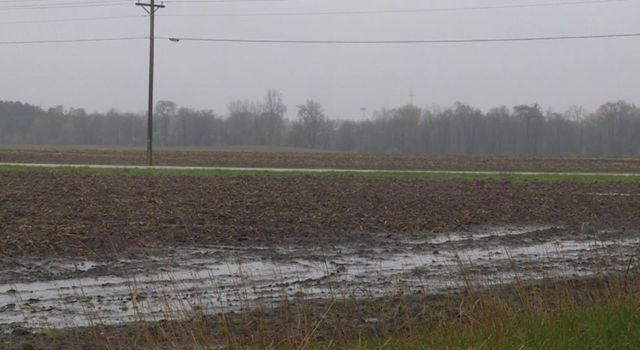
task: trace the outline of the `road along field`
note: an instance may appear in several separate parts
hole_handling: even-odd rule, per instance
[[[442,156],[363,154],[304,151],[289,152],[281,151],[264,151],[248,148],[201,150],[181,150],[159,149],[154,152],[156,165],[181,166],[234,167],[309,168],[370,169],[399,170],[446,170],[511,172],[516,171],[539,172],[593,172],[640,173],[640,158],[573,158],[569,157],[557,158],[542,157],[488,156]],[[140,149],[101,149],[97,148],[83,149],[0,148],[0,163],[41,163],[64,164],[141,165],[146,165],[146,152]]]
[[[490,178],[424,178],[349,176],[252,176],[248,175],[200,176],[154,175],[152,171],[135,174],[47,169],[29,170],[2,170],[0,178],[0,330],[12,336],[32,329],[78,327],[99,324],[125,324],[143,319],[153,321],[180,319],[194,310],[206,314],[272,307],[285,299],[319,300],[385,298],[401,293],[440,294],[454,293],[473,283],[488,285],[543,281],[558,278],[581,279],[633,270],[640,250],[640,182],[610,178],[606,181],[554,181],[516,180],[509,176]],[[375,314],[363,316],[362,322],[376,324]]]

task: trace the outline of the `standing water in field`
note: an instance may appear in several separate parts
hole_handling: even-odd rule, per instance
[[[515,228],[484,228],[473,231],[434,235],[372,235],[368,242],[331,244],[311,248],[294,246],[252,248],[229,246],[216,246],[154,251],[144,258],[122,259],[115,261],[22,261],[20,267],[0,272],[0,319],[6,330],[16,326],[61,328],[98,324],[121,324],[143,319],[150,321],[183,317],[196,310],[209,314],[278,304],[284,298],[359,298],[383,296],[399,292],[445,293],[465,287],[464,279],[486,285],[512,282],[516,275],[521,281],[547,278],[588,276],[628,267],[629,257],[640,251],[640,240],[621,233],[601,232],[593,236],[572,233],[566,229],[550,227],[519,227]]]

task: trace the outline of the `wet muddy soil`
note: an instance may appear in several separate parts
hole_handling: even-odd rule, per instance
[[[0,327],[4,333],[31,328],[59,328],[98,324],[119,324],[141,319],[155,321],[177,318],[196,309],[207,314],[264,306],[269,307],[285,298],[311,300],[352,299],[388,296],[400,292],[431,294],[455,292],[470,282],[489,285],[550,278],[585,278],[636,267],[634,258],[640,251],[640,183],[580,183],[344,178],[283,178],[231,177],[225,178],[0,172]]]
[[[434,234],[464,230],[472,226],[547,225],[565,226],[580,230],[585,224],[596,229],[636,230],[640,228],[640,183],[577,183],[441,180],[291,177],[287,178],[236,177],[209,178],[203,177],[111,175],[82,175],[66,173],[26,173],[0,172],[0,266],[18,266],[23,257],[77,257],[98,261],[135,256],[152,248],[228,245],[247,247],[262,246],[308,246],[370,241],[372,234],[404,235],[413,234]]]
[[[431,235],[397,235],[375,234],[366,242],[354,242],[337,245],[260,247],[220,246],[185,247],[177,249],[157,249],[142,258],[124,259],[102,262],[75,259],[21,259],[24,269],[6,269],[0,272],[0,278],[16,282],[0,284],[0,327],[8,332],[21,328],[59,328],[85,326],[96,324],[124,324],[140,320],[153,321],[176,319],[195,311],[211,314],[278,305],[285,298],[328,299],[356,299],[388,296],[398,293],[440,294],[459,291],[470,283],[485,286],[512,283],[516,278],[520,281],[532,281],[557,278],[577,278],[608,274],[635,267],[634,257],[640,253],[640,233],[614,230],[577,232],[570,228],[552,226],[477,227],[470,230]]]

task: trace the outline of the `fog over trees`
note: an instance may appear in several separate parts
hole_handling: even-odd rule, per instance
[[[157,101],[155,112],[154,143],[161,147],[272,146],[305,148],[353,152],[432,154],[467,154],[581,156],[636,156],[640,154],[640,108],[623,101],[607,102],[591,113],[586,113],[578,106],[561,113],[543,110],[539,105],[521,105],[510,108],[496,107],[485,112],[463,103],[444,108],[421,108],[411,105],[374,111],[371,119],[355,121],[334,119],[327,116],[319,102],[311,100],[288,111],[281,93],[270,89],[262,101],[234,101],[228,104],[228,115],[221,115],[209,110],[196,110],[180,106],[170,101]],[[25,103],[0,101],[0,145],[81,146],[145,146],[146,117],[138,114],[110,111],[106,113],[88,113],[82,109],[57,107],[46,109]],[[295,116],[290,121],[284,115]]]

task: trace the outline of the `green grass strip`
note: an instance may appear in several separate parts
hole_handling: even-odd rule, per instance
[[[628,302],[613,302],[602,305],[595,304],[580,306],[562,307],[557,310],[536,315],[521,313],[512,314],[493,319],[485,319],[463,324],[456,322],[445,324],[432,330],[412,336],[392,336],[388,338],[370,339],[361,339],[355,343],[338,346],[343,349],[474,349],[479,350],[502,349],[545,349],[553,350],[576,349],[640,349],[640,305],[634,301]]]

